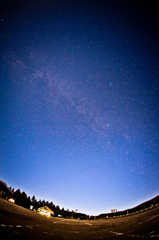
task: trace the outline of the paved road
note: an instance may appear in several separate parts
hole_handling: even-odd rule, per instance
[[[17,240],[22,239],[26,240],[27,239],[40,240],[38,239],[53,240],[70,240],[74,239],[85,240],[104,239],[108,240],[115,239],[139,239],[143,238],[148,239],[159,239],[159,206],[153,209],[146,212],[131,216],[121,218],[111,219],[86,221],[62,219],[58,218],[44,216],[18,206],[5,200],[0,197],[0,239],[15,239]]]

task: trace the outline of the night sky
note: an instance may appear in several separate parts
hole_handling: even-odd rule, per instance
[[[135,206],[154,197],[159,194],[159,50],[159,16],[157,8],[157,1],[109,1],[32,0],[5,0],[1,2],[0,23],[0,179],[10,186],[25,192],[29,197],[35,195],[36,199],[46,200],[65,209],[74,210],[91,215],[97,215],[101,213],[109,213],[111,209],[124,210]]]

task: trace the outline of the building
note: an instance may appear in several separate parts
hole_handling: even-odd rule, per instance
[[[117,209],[113,209],[112,208],[111,213],[116,213],[117,211]]]
[[[0,197],[1,197],[8,200],[9,201],[14,203],[15,201],[15,199],[13,197],[14,194],[13,193],[4,182],[0,180]]]
[[[54,213],[48,206],[45,206],[38,208],[37,211],[38,212],[41,214],[43,214],[49,216],[54,215]]]

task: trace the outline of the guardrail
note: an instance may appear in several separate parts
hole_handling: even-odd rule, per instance
[[[106,219],[111,219],[125,217],[135,215],[140,213],[145,212],[157,207],[158,205],[159,207],[159,203],[156,204],[147,208],[136,211],[131,213],[123,214],[116,216],[108,216],[107,214]],[[100,218],[102,219],[98,219],[101,220],[105,218]]]

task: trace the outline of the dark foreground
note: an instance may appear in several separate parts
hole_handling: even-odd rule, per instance
[[[17,239],[15,240],[24,239],[40,239],[51,240],[77,239],[81,240],[106,239],[106,240],[113,239],[159,239],[159,206],[153,209],[146,212],[131,216],[121,218],[100,220],[84,221],[62,219],[50,217],[47,217],[23,208],[9,202],[1,198],[0,199],[0,239]]]

